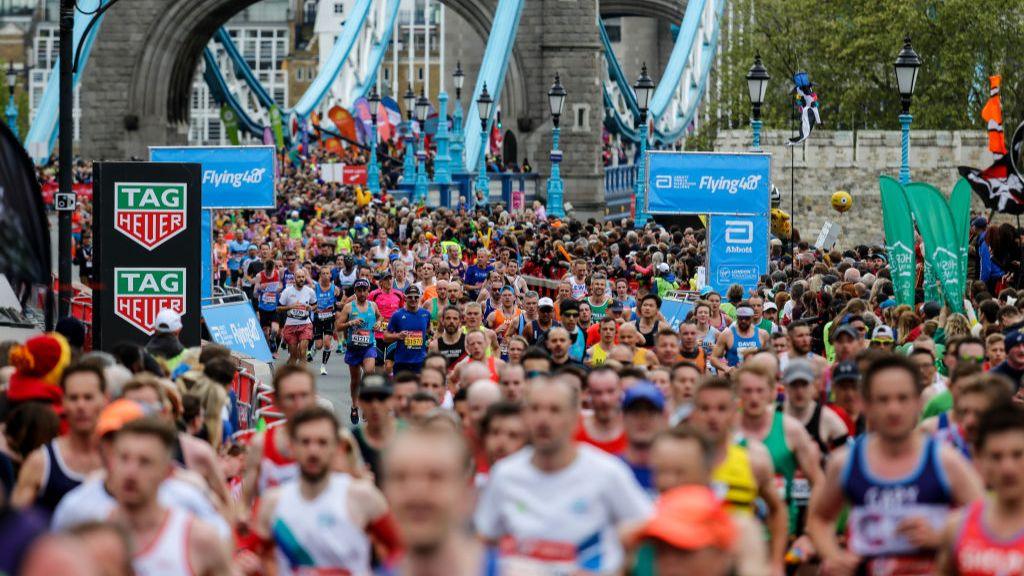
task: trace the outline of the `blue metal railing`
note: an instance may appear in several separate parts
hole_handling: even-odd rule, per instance
[[[605,221],[616,220],[629,216],[634,197],[634,186],[637,174],[637,168],[634,164],[605,168],[605,202],[606,208]]]
[[[512,206],[513,192],[522,193],[524,209],[529,209],[533,201],[541,199],[540,192],[543,182],[537,173],[508,173],[488,173],[490,198],[490,203],[502,202],[507,209]],[[446,185],[431,183],[428,188],[427,205],[433,207],[457,208],[471,195],[476,178],[474,174],[452,174],[452,184]],[[400,184],[390,193],[397,198],[413,199],[414,182]]]

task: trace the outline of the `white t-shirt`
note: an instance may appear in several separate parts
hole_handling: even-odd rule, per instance
[[[504,572],[512,573],[532,569],[542,569],[553,574],[568,573],[577,568],[597,573],[606,573],[616,571],[623,562],[623,552],[615,528],[624,521],[643,520],[653,512],[652,504],[624,462],[587,444],[578,444],[576,459],[569,467],[554,473],[541,472],[531,462],[533,447],[527,447],[497,463],[492,469],[475,514],[476,529],[482,537],[500,541]]]
[[[308,285],[304,285],[301,289],[297,289],[294,284],[289,284],[282,292],[279,298],[280,305],[287,306],[304,303],[314,307],[317,302],[316,292]],[[311,324],[309,310],[302,310],[295,309],[287,311],[285,325],[292,325]]]
[[[105,476],[101,474],[92,477],[65,495],[60,501],[51,519],[51,530],[60,531],[85,522],[106,520],[117,506],[117,502],[104,485]],[[207,497],[200,489],[187,481],[172,477],[162,481],[158,491],[158,502],[164,506],[188,512],[204,522],[213,526],[224,539],[231,538],[231,529]]]

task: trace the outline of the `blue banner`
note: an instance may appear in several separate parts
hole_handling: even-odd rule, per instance
[[[651,214],[768,214],[770,210],[770,192],[771,156],[767,154],[747,153],[662,152],[653,151],[648,154],[647,191],[647,211]]]
[[[202,307],[202,315],[213,341],[226,347],[235,352],[252,357],[261,362],[272,362],[273,358],[262,329],[255,313],[250,303],[246,301],[219,305],[207,306]]]
[[[763,215],[744,215],[736,216],[712,215],[709,224],[709,266],[708,283],[718,292],[722,294],[733,284],[739,284],[746,290],[755,289],[762,274],[767,274],[769,254],[769,218]]]
[[[212,297],[213,275],[212,250],[212,211],[205,209],[201,211],[201,225],[200,229],[201,241],[201,299],[205,300]]]
[[[237,147],[150,147],[151,162],[194,162],[202,165],[202,208],[275,208],[275,150],[273,146],[241,146]]]
[[[689,301],[676,300],[672,299],[667,299],[662,302],[660,311],[674,331],[678,331],[680,324],[683,322],[694,307],[694,303]]]

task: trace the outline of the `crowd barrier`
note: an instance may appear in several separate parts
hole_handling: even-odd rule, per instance
[[[622,218],[630,216],[635,196],[634,188],[637,170],[635,165],[625,165],[605,168],[605,202],[606,208],[605,221],[617,221]]]

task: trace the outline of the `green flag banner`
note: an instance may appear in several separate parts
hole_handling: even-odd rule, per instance
[[[954,187],[949,200],[949,205],[955,228],[956,239],[960,248],[960,255],[961,267],[960,272],[961,284],[966,290],[967,282],[967,271],[970,224],[970,209],[972,189],[970,184],[965,178],[960,178]]]
[[[274,135],[276,147],[280,150],[284,148],[284,142],[282,118],[280,109],[276,105],[271,107],[269,113],[272,131]]]
[[[240,142],[238,119],[236,113],[226,104],[221,106],[220,117],[224,126],[228,140],[231,144],[237,146]]]
[[[933,273],[938,281],[947,306],[951,311],[963,313],[964,280],[961,274],[961,246],[953,216],[944,195],[932,185],[924,183],[910,183],[904,187],[908,204],[912,211],[923,240],[926,263],[931,265]]]
[[[887,176],[881,176],[879,181],[886,248],[889,259],[891,275],[894,286],[896,299],[899,304],[915,305],[916,266],[914,225],[902,186],[895,180]]]

